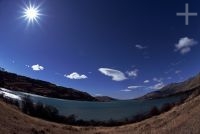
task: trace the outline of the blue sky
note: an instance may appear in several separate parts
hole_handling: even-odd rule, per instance
[[[158,89],[169,83],[182,81],[198,73],[200,69],[199,54],[200,47],[199,43],[200,27],[200,16],[189,18],[189,25],[185,26],[185,17],[176,17],[176,12],[185,12],[185,3],[189,3],[189,12],[199,12],[200,1],[196,0],[185,1],[173,0],[165,0],[161,1],[157,0],[152,1],[146,0],[58,0],[51,0],[45,1],[33,0],[29,1],[23,0],[0,0],[0,59],[0,66],[11,72],[35,78],[52,82],[58,85],[69,87],[88,92],[92,95],[105,95],[122,99],[130,99]],[[40,5],[39,10],[42,15],[38,18],[38,23],[34,22],[28,25],[26,20],[20,16],[24,16],[23,9],[25,5],[30,2],[35,6]]]

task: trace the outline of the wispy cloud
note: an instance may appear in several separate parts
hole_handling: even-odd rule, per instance
[[[136,89],[144,87],[145,86],[128,86],[128,89]]]
[[[125,89],[119,91],[127,92],[130,92],[136,89],[145,88],[145,86],[129,86]]]
[[[154,77],[153,80],[153,81],[161,83],[159,82],[162,82],[163,78],[158,78]]]
[[[133,69],[135,70],[127,71],[126,74],[130,77],[137,77],[138,75],[139,70],[137,69]]]
[[[122,72],[118,70],[107,68],[99,68],[98,70],[103,74],[107,76],[112,77],[112,80],[115,81],[122,81],[127,79],[123,72]]]
[[[149,80],[145,80],[144,83],[149,83],[150,81]]]
[[[98,93],[96,94],[94,95],[96,96],[101,96],[103,95]]]
[[[34,65],[31,66],[33,67],[31,67],[33,71],[40,71],[44,70],[44,67],[38,64]]]
[[[179,60],[181,61],[173,62],[169,65],[173,66],[176,66],[182,63],[183,61],[184,60]]]
[[[163,81],[163,78],[158,78],[154,77],[153,80],[155,83],[156,81],[156,84],[152,86],[149,87],[149,88],[154,90],[158,90],[164,87],[165,85]]]
[[[181,70],[177,70],[176,69],[175,74],[180,74],[181,72]]]
[[[191,51],[191,47],[192,47],[197,44],[199,43],[193,39],[187,38],[189,37],[183,37],[185,38],[181,38],[177,44],[175,44],[175,51],[177,51],[181,53],[181,54],[185,54]]]
[[[87,79],[88,77],[87,76],[83,74],[81,75],[76,72],[74,72],[68,75],[66,74],[63,76],[70,79],[80,80],[81,79]]]
[[[131,92],[133,90],[128,89],[124,89],[119,91],[127,92]]]
[[[156,84],[155,85],[150,87],[151,89],[158,90],[164,87],[166,85],[162,82]]]
[[[30,66],[29,65],[25,65],[25,67],[29,68]]]
[[[139,44],[138,44],[134,46],[136,47],[136,48],[140,50],[146,49],[148,47],[144,46],[143,46]]]

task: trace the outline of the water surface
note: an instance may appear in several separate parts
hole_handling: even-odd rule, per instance
[[[122,101],[102,102],[93,102],[83,101],[65,100],[52,98],[37,96],[31,96],[31,99],[35,102],[42,102],[42,103],[56,107],[61,115],[69,115],[73,114],[79,117],[78,118],[78,119],[89,120],[93,119],[94,120],[111,120],[109,119],[120,120],[132,117],[138,114],[147,112],[154,106],[160,108],[163,104],[176,102],[180,100],[181,96],[177,96],[160,99],[150,100],[128,100]]]
[[[96,102],[80,101],[68,100],[58,99],[40,96],[39,95],[29,94],[21,92],[11,91],[13,93],[18,95],[19,96],[30,95],[30,97],[33,101],[34,102],[41,102],[44,104],[51,105],[57,108],[58,109],[60,114],[68,116],[73,114],[77,116],[78,119],[89,120],[95,120],[104,121],[112,119],[115,120],[121,120],[135,116],[135,115],[147,112],[154,106],[160,108],[163,104],[167,103],[171,103],[179,101],[181,99],[182,95],[165,98],[160,99],[148,100],[126,100],[122,101],[102,102]]]

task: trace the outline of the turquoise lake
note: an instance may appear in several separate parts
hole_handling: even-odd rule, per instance
[[[183,95],[175,96],[166,98],[150,100],[126,100],[122,101],[102,102],[95,102],[81,101],[67,100],[51,98],[39,96],[38,95],[28,94],[33,101],[34,102],[41,102],[44,104],[50,105],[55,107],[59,110],[59,114],[68,116],[73,114],[77,116],[77,119],[90,120],[106,121],[111,119],[116,120],[121,120],[135,116],[135,115],[147,112],[154,106],[160,108],[163,104],[168,103],[176,102],[180,100]],[[22,97],[23,96],[28,93],[17,92],[12,92]]]

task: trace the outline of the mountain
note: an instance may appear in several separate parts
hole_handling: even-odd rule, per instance
[[[200,72],[199,74],[183,82],[177,83],[173,83],[168,85],[157,91],[149,93],[139,98],[140,99],[148,99],[159,98],[168,96],[178,94],[180,93],[187,92],[194,90],[200,87]]]
[[[116,101],[117,99],[106,96],[97,96],[95,97],[98,101],[103,102],[105,102]]]
[[[6,72],[6,71],[1,69],[0,72],[0,87],[6,88],[10,90],[19,91],[35,94],[44,96],[49,97],[64,99],[74,100],[87,101],[97,101],[97,99],[93,97],[89,94],[88,93],[79,91],[71,88],[67,88],[59,86],[56,85],[45,81],[33,79],[28,77],[22,76],[12,73]]]

